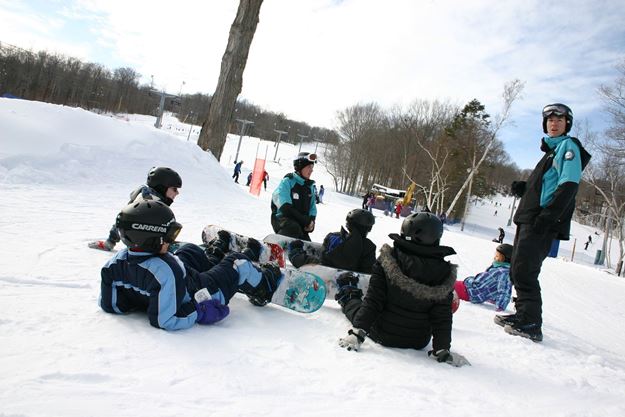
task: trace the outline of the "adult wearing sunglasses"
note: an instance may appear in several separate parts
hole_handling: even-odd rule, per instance
[[[495,316],[495,323],[503,327],[507,333],[528,338],[535,342],[543,341],[542,326],[542,302],[540,285],[538,279],[542,264],[550,250],[553,240],[569,240],[570,223],[575,206],[575,199],[583,171],[591,157],[577,138],[568,135],[573,123],[573,113],[569,107],[560,103],[546,105],[542,112],[542,125],[545,135],[541,141],[541,150],[545,153],[526,181],[516,181],[512,183],[512,193],[521,199],[513,220],[517,226],[510,270],[511,281],[518,295],[515,302],[516,314]]]
[[[314,153],[300,152],[297,157],[293,160],[294,172],[285,175],[272,195],[271,210],[271,224],[275,233],[307,241],[311,240],[309,234],[314,230],[317,211],[316,204],[314,181],[310,179],[318,156]]]

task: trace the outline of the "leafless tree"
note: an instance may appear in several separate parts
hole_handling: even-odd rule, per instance
[[[471,195],[470,189],[474,177],[485,160],[497,139],[497,135],[501,128],[507,124],[509,118],[511,106],[516,99],[520,98],[522,91],[524,87],[524,83],[516,79],[504,85],[503,100],[503,107],[501,113],[496,117],[495,122],[488,130],[486,146],[481,154],[473,153],[471,156],[471,165],[466,179],[456,194],[450,205],[445,212],[448,216],[452,212],[456,204],[467,186],[469,187],[468,195]]]

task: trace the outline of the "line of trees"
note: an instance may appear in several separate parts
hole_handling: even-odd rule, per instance
[[[0,96],[5,95],[69,106],[75,106],[95,111],[113,113],[131,113],[157,115],[160,98],[160,92],[146,84],[140,84],[141,75],[132,68],[124,67],[111,70],[100,64],[85,62],[75,58],[43,51],[33,52],[0,42]],[[253,130],[247,133],[270,140],[277,137],[276,129],[289,132],[282,140],[295,143],[299,140],[298,133],[307,135],[309,140],[332,143],[338,140],[336,133],[332,130],[308,125],[304,122],[289,119],[283,114],[268,111],[244,100],[238,100],[229,123],[229,133],[239,133],[235,119],[246,119],[254,121]],[[196,93],[166,100],[165,110],[176,113],[179,119],[185,123],[202,124],[206,118],[211,99],[211,95]]]

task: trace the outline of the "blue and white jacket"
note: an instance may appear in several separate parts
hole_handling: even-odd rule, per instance
[[[464,283],[471,302],[474,303],[493,302],[500,310],[505,310],[510,301],[511,297],[512,286],[510,278],[510,264],[506,262],[498,262],[496,261],[483,272],[478,274],[474,277],[469,277],[464,280]]]
[[[103,310],[110,313],[123,314],[138,310],[147,312],[151,326],[168,330],[176,330],[189,328],[195,324],[197,317],[195,306],[187,290],[186,269],[182,262],[175,256],[169,253],[157,256],[152,254],[129,251],[126,247],[117,253],[101,270],[101,291],[99,303]]]
[[[134,311],[147,311],[151,326],[167,330],[185,329],[194,325],[197,319],[196,307],[192,297],[198,290],[206,288],[211,298],[225,305],[241,287],[256,288],[262,279],[262,274],[244,255],[233,252],[222,259],[212,256],[207,256],[202,248],[193,244],[184,244],[173,256],[170,252],[162,255],[130,251],[126,248],[118,252],[101,270],[101,290],[99,305],[106,312],[116,314],[124,314]]]

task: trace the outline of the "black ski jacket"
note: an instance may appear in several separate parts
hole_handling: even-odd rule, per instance
[[[354,327],[364,329],[371,339],[383,345],[391,347],[424,349],[432,338],[433,350],[450,349],[451,344],[452,314],[451,309],[452,293],[457,273],[457,266],[445,261],[444,257],[456,253],[452,248],[443,246],[427,247],[403,240],[399,235],[393,234],[389,236],[394,240],[394,249],[385,244],[374,266],[368,289],[362,305],[353,320]]]
[[[327,266],[365,273],[371,273],[373,265],[376,260],[376,246],[373,242],[356,231],[349,233],[343,227],[339,232],[334,232],[327,235],[323,243],[323,251],[321,257],[321,263]]]
[[[579,186],[576,182],[566,182],[558,186],[551,201],[547,207],[541,207],[540,203],[544,174],[552,167],[555,153],[543,140],[540,148],[545,154],[538,163],[527,180],[524,193],[514,216],[514,224],[536,224],[537,220],[546,225],[548,229],[557,232],[557,240],[569,240],[570,224],[575,207],[575,199]],[[577,138],[571,137],[572,141],[579,147],[582,171],[586,166],[591,157]]]

